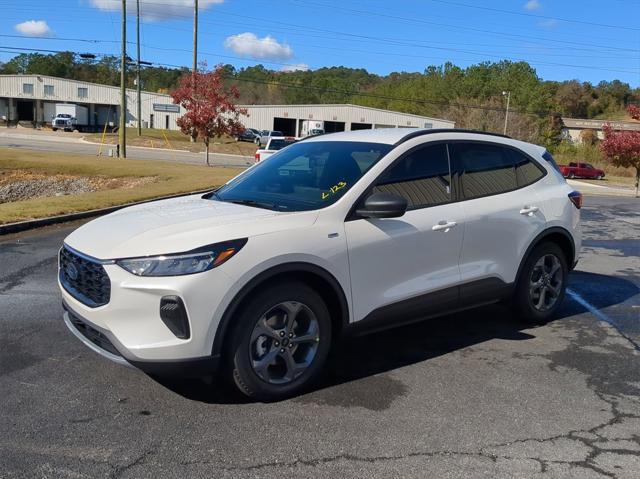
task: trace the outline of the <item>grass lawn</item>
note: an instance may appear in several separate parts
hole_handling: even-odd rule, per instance
[[[197,166],[157,161],[130,160],[99,158],[93,156],[75,155],[2,148],[0,152],[0,178],[22,172],[25,179],[36,175],[50,177],[87,178],[95,182],[103,182],[108,188],[81,194],[35,198],[19,201],[0,203],[0,224],[82,211],[118,205],[168,195],[206,189],[223,184],[242,170],[233,168]]]
[[[183,150],[195,152],[205,152],[205,146],[201,140],[192,143],[187,135],[175,130],[143,129],[141,137],[137,136],[137,128],[127,128],[127,145],[134,146],[140,146],[156,148],[166,148]],[[233,154],[247,156],[253,156],[257,148],[253,143],[245,142],[236,142],[234,138],[227,137],[212,139],[210,145],[210,153]],[[100,143],[102,139],[102,133],[94,133],[83,136],[85,140],[93,142]],[[105,138],[105,144],[117,144],[119,135],[108,133]]]

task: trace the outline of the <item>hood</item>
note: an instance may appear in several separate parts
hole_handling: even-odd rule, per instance
[[[126,208],[99,218],[82,226],[69,235],[64,243],[81,252],[99,259],[109,259],[177,253],[187,251],[213,243],[309,226],[313,224],[318,215],[317,211],[297,212],[278,212],[202,198],[202,194],[157,201]]]

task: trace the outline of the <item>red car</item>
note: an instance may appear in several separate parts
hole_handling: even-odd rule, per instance
[[[566,178],[585,178],[602,180],[605,176],[605,171],[598,169],[587,163],[578,163],[572,162],[567,165],[560,165],[559,168],[562,175]]]

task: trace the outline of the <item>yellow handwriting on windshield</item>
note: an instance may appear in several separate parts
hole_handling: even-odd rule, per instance
[[[345,187],[346,187],[347,183],[343,181],[341,181],[335,185],[330,188],[328,192],[323,192],[321,193],[321,197],[324,201],[325,200],[332,194],[334,194]]]

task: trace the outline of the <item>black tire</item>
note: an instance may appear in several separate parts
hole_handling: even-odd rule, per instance
[[[283,399],[300,393],[319,376],[323,369],[330,349],[332,336],[330,315],[324,301],[316,291],[302,283],[286,282],[266,288],[256,294],[242,310],[230,338],[230,345],[227,355],[227,363],[230,370],[232,381],[243,394],[260,401],[271,401]],[[316,319],[318,340],[307,341],[308,345],[295,345],[290,357],[294,356],[297,351],[304,354],[306,348],[315,348],[308,365],[300,375],[291,380],[266,378],[260,376],[254,367],[261,358],[256,352],[257,344],[261,339],[270,348],[269,352],[263,352],[262,358],[274,353],[274,349],[286,353],[274,356],[274,364],[263,369],[262,374],[266,375],[267,368],[288,370],[285,357],[290,352],[286,347],[289,341],[285,336],[279,349],[277,342],[265,334],[253,339],[258,322],[269,313],[283,304],[300,304],[307,308],[303,314]],[[282,335],[282,330],[275,329],[271,330]],[[274,383],[270,380],[285,381],[281,383]],[[290,342],[295,341],[295,334]]]
[[[571,179],[575,178],[575,174],[572,172],[571,172],[568,174],[568,178]]]
[[[601,180],[603,179],[603,175],[598,175],[596,178],[596,180]]]
[[[512,305],[517,318],[527,324],[533,325],[546,323],[552,318],[561,305],[565,295],[569,271],[566,257],[563,251],[556,243],[544,242],[534,248],[525,261],[514,293]],[[541,274],[547,264],[553,264],[551,257],[557,258],[559,269],[555,276],[545,279]],[[553,303],[547,306],[547,295],[553,299]],[[536,288],[535,284],[542,283],[538,289],[539,293],[532,293]],[[542,258],[544,265],[541,271],[539,264]],[[540,287],[546,289],[543,297]],[[549,272],[553,271],[553,267],[549,267]],[[560,277],[559,287],[557,281]],[[556,290],[556,293],[551,293]]]

